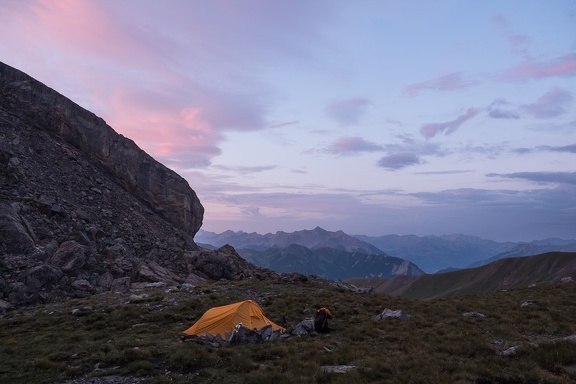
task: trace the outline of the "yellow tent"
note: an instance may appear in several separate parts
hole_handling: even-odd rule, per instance
[[[243,301],[223,306],[211,308],[193,325],[183,332],[187,335],[195,335],[200,336],[209,333],[214,336],[219,333],[224,339],[226,336],[225,332],[232,332],[238,324],[250,329],[261,329],[267,325],[271,325],[273,330],[279,330],[283,333],[285,329],[266,318],[263,311],[257,303],[251,300]]]

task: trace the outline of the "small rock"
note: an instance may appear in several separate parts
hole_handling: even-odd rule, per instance
[[[412,317],[408,314],[401,310],[393,310],[386,308],[383,312],[379,314],[372,317],[373,322],[374,321],[381,320],[385,318],[398,318],[402,320],[410,320]]]
[[[462,314],[462,316],[467,317],[485,318],[486,316],[483,314],[479,312],[466,312]]]
[[[517,347],[514,346],[498,353],[499,356],[511,356],[516,354],[517,352]]]

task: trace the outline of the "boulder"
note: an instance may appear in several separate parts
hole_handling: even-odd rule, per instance
[[[80,298],[87,297],[95,293],[96,291],[95,289],[89,281],[85,279],[78,279],[74,281],[73,281],[71,285],[74,290],[74,294],[75,296]]]
[[[397,318],[403,320],[410,320],[412,317],[408,314],[401,310],[393,310],[386,308],[383,312],[379,314],[372,317],[372,320],[377,321],[377,320],[381,320],[385,318]]]
[[[8,301],[14,305],[24,305],[37,304],[40,298],[39,291],[37,287],[30,287],[22,282],[17,282],[10,285],[9,290]]]
[[[0,299],[0,314],[8,310],[14,309],[14,307],[10,302],[3,300]]]
[[[131,279],[128,277],[122,277],[124,278],[120,278],[116,279],[112,282],[110,290],[113,292],[125,293],[130,291],[130,287]]]
[[[140,264],[138,270],[138,278],[140,282],[160,282],[180,284],[184,280],[174,273],[152,261],[148,261]]]
[[[7,254],[25,254],[32,251],[35,247],[34,236],[33,231],[25,219],[21,216],[18,213],[12,205],[0,204],[0,249],[4,249]]]
[[[74,275],[84,264],[86,260],[84,247],[80,244],[73,240],[63,242],[51,258],[50,262],[54,265],[60,268],[64,272],[70,275]]]
[[[44,286],[57,283],[62,279],[63,273],[60,269],[52,265],[44,263],[28,270],[23,273],[23,279],[28,287],[32,289],[39,289]]]
[[[308,335],[314,333],[315,333],[315,329],[314,320],[313,318],[307,318],[302,321],[295,326],[290,328],[286,331],[286,333],[294,336],[299,336]]]

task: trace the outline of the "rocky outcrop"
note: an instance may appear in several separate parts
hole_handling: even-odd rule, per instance
[[[142,284],[194,284],[205,279],[262,279],[279,277],[241,259],[231,247],[213,251],[205,250],[195,245],[193,237],[202,223],[203,209],[198,198],[186,181],[139,149],[132,141],[118,134],[101,119],[23,73],[0,62],[0,313],[13,308],[92,295],[108,291],[126,292]]]
[[[204,210],[197,196],[184,179],[155,160],[141,149],[131,140],[117,133],[100,118],[53,90],[22,72],[0,62],[0,105],[14,123],[29,125],[34,129],[46,132],[61,142],[68,144],[79,150],[101,168],[115,176],[115,181],[148,204],[153,211],[162,215],[165,219],[181,229],[192,238],[201,227]]]
[[[279,275],[268,269],[257,267],[251,264],[241,257],[231,245],[225,245],[216,250],[203,250],[189,253],[186,257],[185,262],[188,266],[194,268],[199,275],[208,279],[217,280],[223,279],[230,280],[246,280],[255,279],[262,280],[277,279]]]

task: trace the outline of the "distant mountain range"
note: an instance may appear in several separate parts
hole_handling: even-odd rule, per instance
[[[556,251],[565,252],[576,252],[576,242],[573,240],[550,239],[543,241],[535,241],[528,243],[522,243],[516,244],[513,248],[509,250],[482,261],[471,264],[467,267],[473,267],[485,265],[497,260],[507,258],[535,255]]]
[[[442,269],[451,268],[467,268],[471,263],[479,262],[512,249],[518,243],[508,242],[497,242],[473,236],[459,235],[435,236],[427,236],[421,237],[413,235],[389,235],[374,237],[370,236],[356,235],[357,238],[373,245],[388,254],[408,260],[416,264],[427,273],[432,273]]]
[[[347,268],[358,277],[378,276],[389,277],[392,270],[402,270],[398,265],[396,269],[383,266],[395,259],[412,262],[416,266],[405,270],[417,275],[416,269],[429,273],[480,266],[504,258],[535,255],[551,251],[576,252],[576,240],[549,239],[537,240],[528,243],[508,242],[497,242],[473,236],[460,235],[432,236],[399,235],[371,236],[358,235],[352,236],[340,231],[333,232],[317,227],[315,229],[298,231],[287,233],[282,231],[264,234],[228,231],[219,234],[202,230],[197,233],[195,240],[201,245],[207,247],[218,247],[229,244],[235,247],[240,255],[255,264],[282,272],[290,270],[306,274],[317,274],[324,277],[338,279],[342,274],[342,268]],[[381,260],[383,270],[369,268],[368,255],[371,255],[370,262],[374,263],[377,255],[386,255]],[[346,262],[354,259],[358,262],[352,270]],[[340,266],[336,266],[336,260],[347,260]],[[289,247],[295,244],[303,247]],[[334,251],[347,252],[351,254],[339,253]],[[367,270],[371,274],[364,274]]]
[[[551,282],[573,282],[576,278],[576,252],[552,252],[533,256],[509,258],[501,259],[480,267],[465,269],[439,274],[426,274],[418,276],[400,276],[388,279],[376,278],[352,279],[345,281],[358,287],[372,287],[376,292],[415,298],[424,299],[454,297],[466,294],[478,294],[500,289],[507,289]]]
[[[238,249],[237,252],[248,261],[258,266],[267,268],[279,272],[296,272],[308,275],[316,275],[327,278],[343,280],[353,277],[391,277],[400,275],[415,276],[425,273],[414,264],[409,261],[379,253],[350,252],[332,248],[319,248],[311,249],[302,245],[292,244],[286,247],[275,247],[260,251],[248,249]]]
[[[376,253],[384,253],[383,251],[370,243],[366,242],[340,231],[332,232],[317,227],[312,230],[303,230],[290,233],[279,231],[275,233],[259,234],[254,232],[248,233],[241,231],[235,232],[229,230],[219,234],[212,232],[201,230],[196,235],[195,240],[200,243],[207,244],[218,247],[228,244],[233,246],[237,249],[265,250],[269,248],[278,247],[286,247],[293,244],[302,245],[310,249],[325,248],[331,248],[353,252]]]

